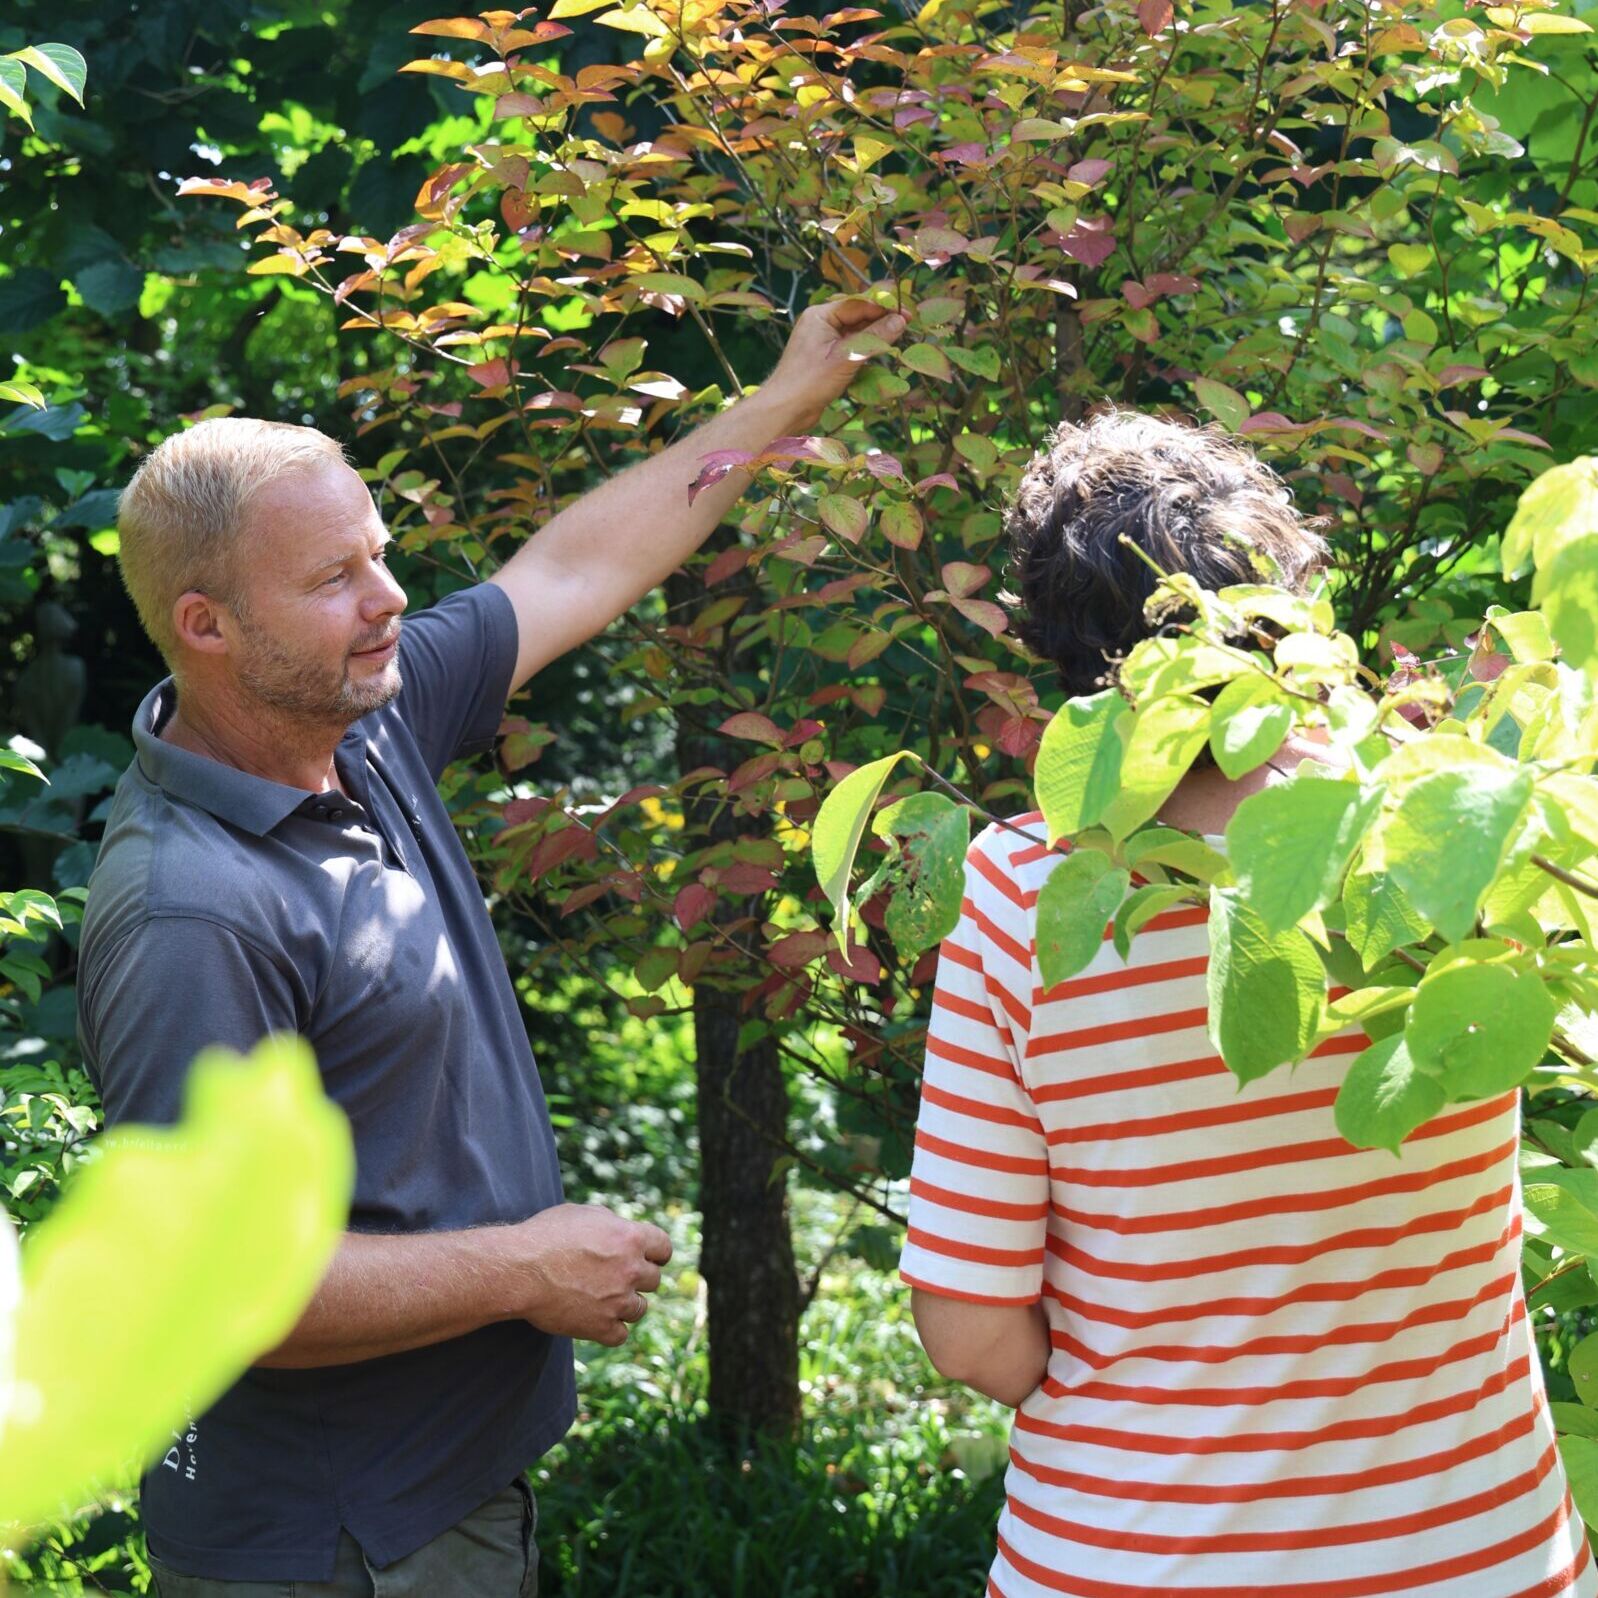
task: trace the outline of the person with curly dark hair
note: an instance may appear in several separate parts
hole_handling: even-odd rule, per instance
[[[1200,1598],[1360,1598],[1401,1593],[1424,1598],[1593,1598],[1598,1579],[1560,1464],[1519,1280],[1518,1093],[1449,1106],[1392,1153],[1354,1148],[1337,1134],[1332,1105],[1351,1058],[1370,1042],[1356,1030],[1330,1038],[1297,1067],[1239,1087],[1207,1040],[1207,910],[1183,906],[1150,920],[1124,961],[1109,942],[1081,974],[1044,989],[1035,939],[1038,893],[1062,856],[1035,811],[980,833],[969,851],[962,918],[942,947],[929,1034],[902,1270],[925,1349],[941,1373],[1017,1408],[989,1598]],[[1075,696],[1096,692],[1152,626],[1145,609],[1160,567],[1211,588],[1266,579],[1303,590],[1325,562],[1325,544],[1274,474],[1228,437],[1137,414],[1110,412],[1055,432],[1027,470],[1007,514],[1019,634]],[[1332,752],[1302,737],[1239,782],[1211,767],[1188,774],[1157,818],[1217,843],[1241,798]]]

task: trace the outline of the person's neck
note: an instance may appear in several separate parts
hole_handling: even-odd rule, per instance
[[[333,758],[345,728],[306,726],[257,703],[246,706],[226,699],[212,700],[179,689],[177,704],[158,736],[175,746],[273,782],[314,792],[341,788]]]

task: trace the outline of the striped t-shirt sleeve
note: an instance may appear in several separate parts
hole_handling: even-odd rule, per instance
[[[1029,1304],[1041,1297],[1049,1192],[1048,1159],[1043,1130],[1021,1073],[1032,994],[1030,918],[1003,870],[987,857],[980,837],[968,851],[961,920],[941,946],[928,1036],[912,1173],[907,1241],[901,1258],[901,1275],[908,1284],[943,1295],[988,1304]]]

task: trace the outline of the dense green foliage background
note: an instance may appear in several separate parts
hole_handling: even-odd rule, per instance
[[[1527,14],[1445,4],[1047,7],[791,8],[782,25],[740,3],[639,7],[631,28],[582,17],[467,93],[458,63],[496,59],[490,38],[407,35],[439,5],[153,0],[136,8],[14,2],[0,21],[0,49],[65,38],[88,58],[87,108],[39,86],[32,125],[0,124],[0,349],[50,402],[0,413],[0,727],[42,750],[52,786],[0,790],[0,882],[70,896],[85,883],[134,706],[162,670],[115,576],[114,495],[142,453],[184,421],[219,409],[310,422],[349,442],[403,541],[399,575],[415,607],[469,577],[566,501],[767,370],[788,308],[841,289],[875,289],[915,309],[908,345],[823,425],[842,453],[766,462],[743,522],[627,624],[537,677],[501,758],[451,775],[449,791],[488,880],[577,1195],[668,1220],[695,1257],[694,1007],[708,960],[780,1056],[792,1099],[781,1178],[794,1177],[804,1427],[742,1457],[705,1431],[705,1330],[697,1280],[685,1269],[635,1345],[589,1363],[583,1425],[541,1470],[551,1593],[973,1591],[988,1560],[1000,1415],[933,1380],[888,1273],[930,967],[873,936],[874,969],[831,959],[799,835],[830,779],[907,741],[987,807],[1016,810],[1057,688],[1005,633],[998,510],[1049,425],[1105,397],[1212,418],[1261,445],[1326,524],[1341,558],[1340,613],[1369,655],[1457,648],[1487,603],[1525,598],[1498,577],[1497,536],[1531,475],[1594,446],[1597,76],[1591,39]],[[22,1223],[46,1213],[98,1121],[72,1038],[73,927],[0,950],[0,1190]],[[53,1530],[17,1574],[117,1592],[141,1581],[133,1506],[118,1497]],[[748,831],[735,862],[683,780],[683,749],[713,738]],[[381,241],[419,219],[415,280],[337,286],[362,256],[332,257],[342,234]],[[250,222],[233,202],[177,194],[192,177],[268,183],[285,209]],[[643,786],[614,858],[573,829]],[[1548,1309],[1542,1342],[1556,1399],[1573,1394],[1560,1355],[1585,1323]],[[707,936],[677,895],[689,879],[747,917]],[[555,344],[530,352],[520,310],[530,296]],[[342,327],[356,310],[414,318],[383,333]],[[526,432],[529,395],[579,392]],[[789,826],[781,852],[753,824],[781,801]],[[603,164],[632,217],[583,189]],[[719,99],[720,72],[746,71],[746,92]],[[646,141],[666,134],[675,159],[652,166]],[[494,442],[516,420],[522,449]]]

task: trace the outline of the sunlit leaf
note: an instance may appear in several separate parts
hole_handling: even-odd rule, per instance
[[[353,1146],[345,1117],[323,1096],[314,1058],[303,1040],[284,1036],[261,1043],[246,1063],[220,1049],[202,1053],[187,1082],[184,1119],[176,1129],[124,1127],[104,1135],[97,1158],[79,1168],[53,1213],[30,1233],[22,1258],[22,1302],[15,1320],[15,1367],[0,1453],[0,1521],[34,1525],[96,1481],[159,1454],[175,1425],[208,1407],[248,1363],[283,1340],[309,1300],[342,1234],[353,1183]],[[84,1314],[87,1290],[116,1313]]]
[[[1323,967],[1309,938],[1296,929],[1273,936],[1233,889],[1212,889],[1210,899],[1210,956],[1207,979],[1210,1037],[1222,1060],[1244,1084],[1282,1065],[1298,1061],[1308,1052],[1318,1029],[1325,991]]]

